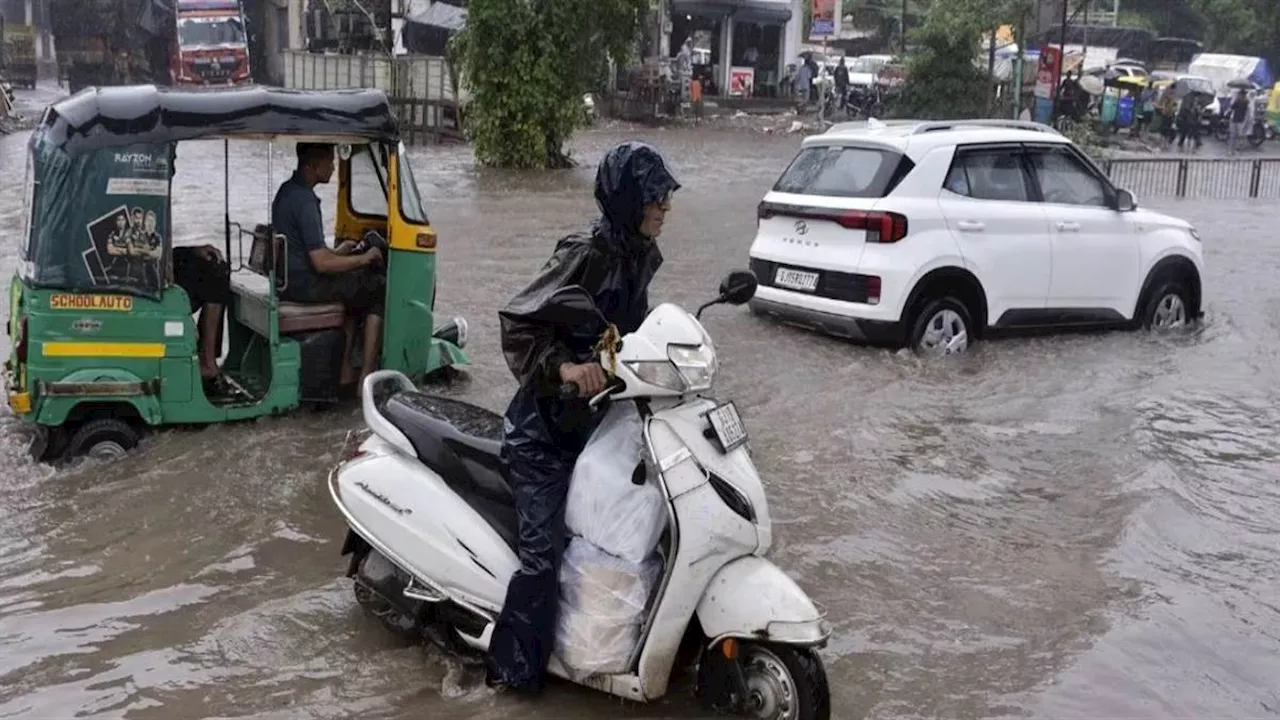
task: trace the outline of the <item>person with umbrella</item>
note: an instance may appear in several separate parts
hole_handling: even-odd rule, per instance
[[[1227,109],[1228,133],[1228,155],[1234,157],[1237,153],[1240,139],[1248,136],[1254,123],[1254,103],[1249,93],[1253,85],[1247,81],[1234,81],[1228,86],[1238,92]]]
[[[1193,140],[1198,151],[1203,145],[1200,135],[1201,131],[1201,116],[1202,108],[1201,99],[1205,94],[1199,85],[1183,78],[1176,81],[1173,87],[1175,96],[1179,101],[1176,117],[1176,126],[1177,144],[1179,151],[1183,149],[1187,140]]]
[[[1178,102],[1174,88],[1171,84],[1161,90],[1155,104],[1155,110],[1161,119],[1160,126],[1160,133],[1162,140],[1162,148],[1166,150],[1171,147],[1175,139],[1175,116]]]

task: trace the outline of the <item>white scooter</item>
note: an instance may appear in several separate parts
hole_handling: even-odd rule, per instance
[[[635,401],[643,420],[646,456],[632,481],[657,483],[667,499],[669,523],[659,548],[665,566],[626,674],[588,676],[582,685],[643,703],[665,696],[674,670],[697,667],[696,694],[708,709],[749,717],[788,720],[827,719],[830,712],[826,672],[816,649],[824,646],[831,632],[823,614],[790,577],[764,557],[771,545],[771,525],[764,489],[746,447],[747,435],[734,404],[707,398],[718,365],[711,339],[695,316],[672,303],[655,307],[638,330],[602,352],[601,364],[617,373],[606,390],[591,401]],[[372,433],[367,439],[349,438],[344,458],[328,478],[332,497],[350,526],[341,554],[351,556],[347,575],[355,578],[356,599],[391,628],[411,638],[427,638],[472,656],[487,649],[510,577],[518,568],[516,510],[499,458],[504,421],[497,414],[459,401],[424,395],[397,371],[372,372],[362,386],[363,416]],[[757,280],[751,272],[734,272],[721,285],[720,296],[697,311],[718,303],[743,304],[755,294]],[[570,322],[604,324],[588,293],[577,287],[557,291],[555,304],[583,314]],[[554,655],[548,672],[569,679],[567,670]],[[576,394],[577,387],[565,386],[562,395]]]

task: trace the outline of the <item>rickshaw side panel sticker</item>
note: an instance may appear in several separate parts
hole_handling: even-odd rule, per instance
[[[84,254],[87,269],[95,284],[132,286],[141,285],[147,288],[159,288],[163,242],[158,229],[158,217],[156,211],[138,206],[130,207],[122,205],[95,219],[86,226],[91,246]],[[89,258],[92,253],[96,262]]]
[[[33,213],[36,223],[28,254],[34,266],[36,282],[78,296],[64,301],[68,309],[117,311],[118,300],[85,301],[83,292],[102,298],[126,295],[160,299],[167,281],[168,239],[171,229],[169,200],[174,151],[173,144],[161,143],[102,148],[70,156],[38,136],[33,143],[37,196]],[[92,307],[78,303],[96,302]]]
[[[126,295],[95,295],[73,294],[55,294],[50,297],[50,310],[87,310],[129,312],[133,307],[133,297]]]

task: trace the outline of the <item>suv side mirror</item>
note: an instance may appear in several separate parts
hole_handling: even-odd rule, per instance
[[[1130,191],[1124,189],[1120,189],[1116,191],[1115,202],[1115,209],[1120,212],[1130,212],[1136,210],[1138,206],[1136,199]]]
[[[749,270],[732,271],[726,276],[720,285],[719,291],[722,302],[733,305],[742,305],[753,298],[758,287],[758,281],[754,273]]]

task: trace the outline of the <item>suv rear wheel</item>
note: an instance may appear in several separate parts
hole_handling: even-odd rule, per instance
[[[964,303],[953,297],[946,296],[922,302],[922,309],[915,317],[909,338],[911,349],[919,355],[939,357],[966,353],[974,337],[973,318]]]

